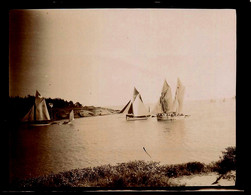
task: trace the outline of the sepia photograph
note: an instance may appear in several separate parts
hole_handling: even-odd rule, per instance
[[[11,112],[11,120],[9,136],[9,182],[11,187],[20,189],[61,188],[84,188],[89,187],[114,189],[147,188],[176,188],[197,187],[218,188],[234,188],[236,183],[236,106],[237,17],[235,9],[169,9],[139,8],[97,9],[13,9],[9,11],[9,108]]]

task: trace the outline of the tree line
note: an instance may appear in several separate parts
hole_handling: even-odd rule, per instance
[[[11,119],[12,120],[18,120],[22,119],[25,115],[30,109],[33,105],[35,101],[35,96],[29,95],[28,96],[22,97],[17,96],[13,97],[9,97],[9,116]],[[51,102],[53,105],[52,109],[72,107],[70,108],[77,108],[82,107],[82,104],[78,102],[74,103],[72,102],[74,101],[69,101],[59,98],[45,98],[48,109],[51,109],[51,107],[49,105]]]

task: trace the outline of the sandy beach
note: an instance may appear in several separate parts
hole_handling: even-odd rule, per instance
[[[186,176],[183,176],[170,179],[175,183],[176,183],[180,185],[189,186],[224,186],[235,186],[235,179],[236,173],[235,171],[231,171],[228,175],[228,178],[227,176],[222,178],[215,184],[213,184],[217,179],[220,176],[216,172],[204,173]]]

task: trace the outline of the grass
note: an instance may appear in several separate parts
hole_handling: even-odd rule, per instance
[[[219,161],[211,163],[207,165],[199,162],[192,162],[174,165],[161,165],[157,162],[133,161],[118,164],[113,166],[109,165],[104,165],[91,168],[76,169],[69,171],[29,179],[20,181],[13,185],[16,187],[40,188],[49,187],[175,187],[180,186],[169,179],[172,178],[189,175],[212,172],[217,172],[222,175],[232,170],[235,170],[235,148],[229,146],[223,154]]]

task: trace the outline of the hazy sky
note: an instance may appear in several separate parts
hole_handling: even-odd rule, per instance
[[[84,105],[106,106],[126,104],[132,97],[134,85],[141,94],[144,102],[152,103],[157,102],[165,78],[172,89],[172,94],[174,95],[178,76],[186,88],[185,100],[194,99],[205,99],[231,97],[235,95],[236,79],[236,12],[232,9],[155,9],[89,9],[83,10],[74,9],[44,10],[11,10],[10,15],[10,66],[9,83],[11,96],[18,96],[34,95],[36,89],[45,97],[55,98],[59,97],[67,100],[78,101]]]

